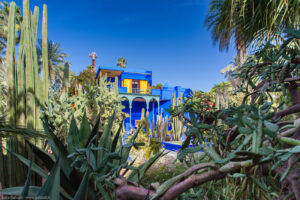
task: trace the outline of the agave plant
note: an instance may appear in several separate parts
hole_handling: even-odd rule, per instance
[[[81,123],[80,128],[78,128],[74,117],[72,117],[68,134],[66,147],[53,132],[53,126],[49,124],[47,118],[43,120],[45,133],[48,137],[47,141],[53,154],[50,154],[27,141],[33,152],[43,163],[41,166],[32,162],[32,159],[28,159],[16,153],[10,152],[28,167],[28,177],[23,187],[19,187],[7,188],[0,191],[0,194],[19,196],[23,198],[29,197],[39,198],[47,196],[51,199],[112,199],[114,198],[116,185],[118,184],[116,180],[123,177],[130,169],[132,172],[129,176],[128,180],[137,183],[147,170],[157,159],[163,155],[163,151],[138,167],[134,167],[132,163],[128,163],[128,158],[132,147],[139,148],[137,147],[145,144],[141,143],[136,143],[135,140],[139,131],[133,135],[127,144],[122,144],[121,134],[122,130],[122,123],[120,123],[117,132],[114,133],[112,129],[114,120],[116,113],[114,112],[110,117],[107,124],[103,127],[103,131],[98,132],[101,128],[100,119],[100,114],[96,123],[92,129],[85,114]],[[42,186],[31,186],[30,181],[30,176],[33,171],[46,180]],[[48,176],[47,171],[50,172]]]

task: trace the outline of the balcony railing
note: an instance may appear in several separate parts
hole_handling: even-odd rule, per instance
[[[141,90],[137,88],[132,88],[131,92],[129,92],[127,87],[119,87],[119,93],[124,93],[139,94],[144,94],[157,95],[161,95],[161,90],[159,89],[153,89]]]
[[[142,90],[137,88],[132,88],[132,92],[130,93],[137,94],[151,94],[151,89]]]

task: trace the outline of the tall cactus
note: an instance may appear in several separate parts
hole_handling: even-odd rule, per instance
[[[152,123],[152,138],[155,138],[156,134],[155,136],[155,117],[153,114]],[[154,112],[154,111],[153,110],[153,112]]]
[[[24,62],[25,55],[24,40],[24,25],[23,23],[21,27],[20,40],[19,49],[17,63],[16,62],[17,74],[17,79],[16,77],[17,83],[17,110],[18,112],[16,114],[17,118],[16,119],[16,123],[18,126],[25,127],[26,123],[25,118],[25,75],[24,67],[25,69]]]
[[[15,56],[15,17],[16,5],[13,1],[10,5],[8,25],[7,56],[6,54],[7,70],[7,75],[8,97],[8,122],[12,124],[15,124],[16,120],[16,87],[15,89],[16,81],[16,71],[14,62]],[[7,167],[8,179],[8,185],[13,186],[16,181],[15,166],[15,159],[12,155],[8,155],[6,163]],[[16,150],[15,145],[11,145],[9,144],[14,144],[15,138],[14,138],[7,140],[7,147],[11,150]],[[4,182],[4,186],[5,188],[5,184]]]
[[[63,86],[64,90],[66,93],[67,94],[68,94],[69,84],[69,64],[67,61],[64,66],[63,81]]]
[[[9,122],[15,124],[16,120],[16,89],[15,85],[16,81],[16,71],[14,62],[15,52],[15,17],[16,5],[13,1],[10,5],[9,17],[8,24],[7,50],[6,54],[7,72],[7,76],[8,96],[8,100],[9,104],[8,109],[8,118]]]
[[[49,83],[49,79],[48,56],[48,48],[47,29],[47,7],[44,3],[43,8],[43,12],[42,37],[42,52],[43,70],[43,92],[44,90],[43,99],[44,101],[48,100],[48,93]]]
[[[16,47],[15,40],[15,29],[16,5],[13,1],[10,6],[8,25],[7,60],[7,74],[8,96],[8,118],[10,123],[13,124],[24,127],[41,129],[40,110],[40,102],[45,101],[41,98],[46,96],[41,94],[42,92],[42,88],[41,79],[38,73],[38,60],[36,46],[38,27],[39,11],[38,7],[35,6],[33,16],[29,9],[29,0],[23,0],[23,21],[21,25],[20,41],[19,45],[18,58],[15,63],[15,51]],[[43,25],[43,39],[47,41],[47,30],[46,19],[47,15],[46,6],[44,6]],[[48,48],[43,48],[43,55],[47,55],[43,67],[48,66]],[[45,93],[48,93],[48,87],[43,87]],[[49,70],[43,70],[47,75]],[[48,75],[45,78],[47,79]]]
[[[21,27],[19,48],[18,49],[18,58],[15,60],[15,52],[16,46],[15,37],[16,5],[13,1],[10,5],[8,24],[7,58],[7,75],[8,97],[8,120],[11,125],[15,125],[23,127],[34,128],[40,129],[41,125],[39,107],[39,103],[41,100],[41,80],[38,74],[38,61],[36,47],[37,34],[39,14],[39,10],[36,6],[32,15],[29,9],[29,0],[23,0],[23,21],[20,25]],[[1,181],[2,187],[13,186],[23,184],[26,177],[25,172],[26,170],[20,162],[15,160],[11,155],[7,155],[7,164],[6,168],[9,174],[10,179],[6,182]],[[23,139],[16,137],[17,138],[12,138],[7,141],[7,147],[10,151],[17,152],[26,157],[26,149],[24,145],[25,143]],[[47,29],[43,29],[43,39],[47,34]],[[48,93],[48,86],[45,91]],[[46,56],[48,50],[46,47]],[[1,156],[3,156],[2,152],[0,152]],[[45,16],[43,21],[46,21]]]
[[[157,137],[158,137],[160,141],[165,141],[166,139],[168,128],[168,117],[164,118],[162,114],[162,113],[161,111],[160,115],[157,116],[156,131]]]
[[[140,123],[143,128],[144,129],[147,136],[151,135],[150,134],[150,126],[149,117],[149,113],[147,110],[146,112],[144,108],[142,108],[141,112],[141,116]]]
[[[174,117],[173,115],[172,117],[172,131],[174,136],[174,140],[179,141],[181,136],[182,136],[183,130],[184,127],[183,122],[179,117],[179,116]],[[176,98],[175,95],[173,95],[172,100],[172,108],[174,109],[177,104],[177,106],[182,103],[182,95],[180,98]]]
[[[29,0],[24,0],[23,3],[23,12],[24,34],[25,56],[25,61],[26,67],[25,65],[26,83],[26,126],[30,128],[34,128],[35,126],[35,97],[34,86],[35,88],[34,79],[34,72],[33,59],[33,55],[31,32],[31,25],[30,21],[31,21],[29,6]]]
[[[32,20],[31,25],[32,23],[31,29],[32,47],[33,63],[34,83],[34,91],[36,103],[35,108],[35,114],[36,112],[35,119],[35,128],[40,129],[42,129],[42,122],[40,118],[40,103],[42,100],[42,98],[40,98],[40,93],[41,91],[39,81],[40,81],[39,77],[38,66],[38,59],[36,51],[36,45],[38,28],[39,12],[39,8],[37,7],[34,8],[34,13],[32,17]]]

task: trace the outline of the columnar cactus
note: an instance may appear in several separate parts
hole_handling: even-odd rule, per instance
[[[162,114],[162,111],[161,114],[157,116],[156,131],[157,137],[158,137],[160,141],[165,141],[166,139],[167,134],[168,130],[168,117],[164,118]]]
[[[8,33],[6,58],[7,68],[7,78],[8,96],[8,100],[9,104],[8,109],[8,118],[9,122],[14,124],[15,123],[16,115],[16,83],[16,76],[14,60],[15,52],[15,15],[16,5],[13,1],[10,5],[9,17],[8,22]]]
[[[67,94],[68,94],[69,84],[69,63],[65,63],[64,67],[63,80],[63,86],[64,90],[66,93]]]
[[[44,101],[48,100],[49,79],[49,75],[48,60],[48,48],[47,29],[47,7],[44,3],[43,9],[43,13],[42,32],[42,50],[43,70],[43,90],[44,92],[43,97]]]
[[[174,136],[174,140],[179,141],[181,136],[183,132],[183,128],[184,128],[183,122],[179,117],[179,116],[174,117],[173,115],[172,117],[172,131]],[[176,98],[175,95],[173,95],[172,100],[172,108],[174,109],[176,105],[176,101],[177,102],[177,106],[182,103],[182,95],[180,98]]]
[[[38,28],[39,10],[36,6],[32,15],[29,8],[29,0],[23,0],[23,21],[21,24],[21,28],[18,58],[15,60],[15,29],[16,5],[13,1],[10,6],[10,10],[8,24],[7,60],[7,74],[8,96],[8,115],[9,123],[24,127],[41,129],[42,127],[40,117],[40,104],[43,104],[46,99],[48,99],[46,93],[48,93],[48,85],[42,88],[41,78],[38,73],[38,61],[36,48],[36,44]],[[48,73],[48,50],[47,44],[43,46],[43,69],[45,82],[47,83]],[[43,40],[47,41],[47,21],[46,19],[47,15],[46,6],[44,6],[43,23]],[[42,91],[44,91],[45,95],[41,95]]]
[[[7,48],[7,54],[6,58],[7,68],[8,103],[8,124],[24,127],[41,129],[40,110],[41,95],[41,79],[38,74],[38,63],[36,47],[37,33],[39,14],[39,10],[36,6],[32,15],[29,9],[29,0],[23,0],[23,22],[19,25],[21,26],[20,39],[18,50],[18,56],[16,60],[15,55],[16,47],[15,34],[16,12],[16,6],[15,2],[11,2],[10,7],[8,23]],[[1,181],[3,187],[19,185],[23,183],[26,177],[24,171],[25,170],[21,163],[16,162],[15,158],[10,155],[7,155],[7,168],[10,179],[6,182]],[[7,148],[11,151],[20,153],[22,155],[26,155],[26,150],[24,147],[24,141],[19,137],[7,140]],[[19,172],[16,177],[15,172]],[[45,33],[42,34],[45,38]]]
[[[35,126],[35,93],[34,91],[35,87],[34,80],[33,51],[32,44],[32,40],[31,19],[29,7],[29,0],[24,0],[23,3],[23,12],[24,34],[25,56],[25,61],[26,67],[25,65],[26,83],[26,126],[30,128],[34,128]]]
[[[156,137],[155,132],[155,118],[153,114],[152,125],[152,138],[155,138]]]
[[[16,123],[18,126],[25,127],[26,124],[25,117],[25,73],[24,68],[25,70],[24,61],[25,56],[24,41],[24,24],[22,24],[20,38],[19,50],[18,54],[18,58],[16,63],[17,73],[17,80],[17,109],[15,110],[19,111],[16,113]]]

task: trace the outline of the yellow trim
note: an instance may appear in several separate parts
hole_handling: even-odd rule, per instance
[[[128,93],[132,93],[132,79],[124,79],[124,87],[127,87],[127,91]]]
[[[140,90],[142,94],[146,94],[147,92],[148,85],[148,81],[146,80],[140,80]]]

